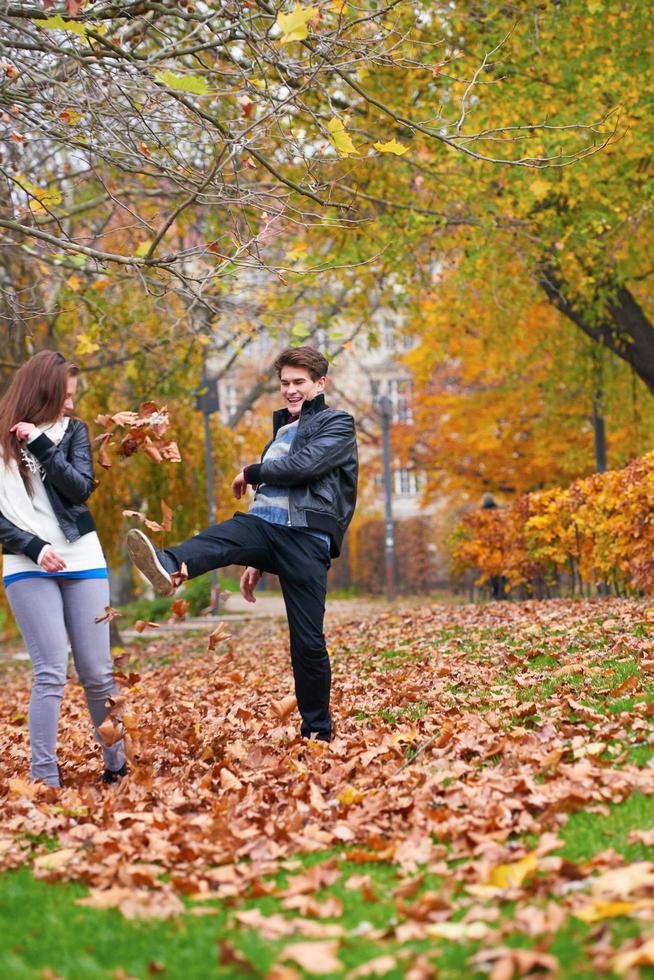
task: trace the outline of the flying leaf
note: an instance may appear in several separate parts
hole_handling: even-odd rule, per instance
[[[385,143],[380,143],[378,142],[373,144],[374,148],[380,152],[385,153],[391,153],[400,156],[407,152],[409,148],[403,145],[394,138]]]
[[[344,122],[334,116],[328,123],[327,128],[330,134],[330,139],[340,156],[344,158],[355,155],[359,155],[359,151],[355,147],[350,137],[345,128]]]
[[[288,695],[288,696],[277,701],[272,701],[272,707],[275,713],[281,720],[285,720],[297,706],[296,698],[292,695]]]
[[[172,530],[172,524],[173,512],[171,508],[166,504],[164,500],[160,501],[162,513],[162,527],[164,531],[169,532]]]
[[[155,79],[167,87],[173,89],[199,95],[210,94],[211,91],[207,82],[202,76],[180,75],[168,70],[155,74]]]
[[[160,624],[153,621],[149,621],[137,620],[134,624],[134,629],[139,633],[143,633],[147,629],[160,629]]]
[[[184,619],[190,607],[188,602],[181,598],[172,603],[171,612],[174,617],[179,620]]]
[[[105,433],[100,438],[100,444],[98,456],[98,462],[103,468],[108,469],[112,467],[112,461],[108,451],[112,441],[112,433]]]
[[[275,25],[283,32],[279,43],[288,43],[292,41],[306,39],[308,35],[308,24],[319,12],[319,8],[315,7],[302,8],[298,2],[293,12],[286,14],[279,13]]]
[[[220,643],[230,639],[232,635],[227,629],[224,623],[220,622],[208,637],[208,650],[211,651],[215,650]]]
[[[94,621],[97,625],[104,622],[110,622],[122,614],[110,606],[106,606],[103,614],[95,618]]]

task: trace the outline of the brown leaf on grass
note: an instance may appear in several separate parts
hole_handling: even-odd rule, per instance
[[[217,940],[218,952],[218,961],[221,966],[234,966],[240,971],[252,973],[256,972],[252,964],[242,952],[235,947],[233,943],[228,940],[222,939]]]
[[[631,675],[624,680],[621,684],[610,692],[612,697],[621,697],[628,693],[632,693],[639,689],[640,685],[639,679],[637,675]]]
[[[120,612],[110,606],[106,606],[105,609],[104,614],[99,616],[95,617],[94,622],[98,624],[105,622],[110,622],[114,619],[122,615]]]
[[[207,650],[211,651],[215,650],[221,643],[232,638],[232,634],[228,630],[226,626],[223,622],[219,622],[208,638]]]
[[[35,869],[48,871],[55,870],[65,866],[79,851],[75,848],[61,848],[61,849],[43,854],[36,858],[33,863]]]
[[[634,941],[632,940],[621,949],[612,961],[611,966],[615,973],[621,976],[631,971],[633,967],[654,965],[654,936],[646,940],[635,948],[631,948]]]
[[[647,846],[654,846],[654,829],[649,830],[634,830],[630,832],[628,839],[630,843],[641,843]]]
[[[344,909],[343,903],[337,896],[331,895],[321,901],[317,900],[314,895],[294,895],[283,899],[282,904],[283,909],[298,911],[301,915],[319,918],[339,918],[343,915]]]
[[[551,974],[558,972],[559,963],[555,956],[535,950],[519,949],[499,946],[494,948],[484,949],[470,958],[469,962],[485,972],[490,969],[490,980],[511,980],[515,977],[521,977],[535,970],[542,970]]]
[[[28,782],[27,780],[19,778],[14,778],[8,780],[9,792],[10,796],[32,799],[36,797],[39,791],[39,784],[32,782]]]
[[[222,768],[220,771],[220,780],[221,786],[225,791],[237,790],[241,789],[243,785],[241,781],[227,768]]]
[[[346,980],[356,980],[361,977],[379,976],[383,976],[396,968],[398,964],[396,957],[389,954],[385,954],[368,961],[346,974]]]
[[[76,900],[76,904],[97,909],[117,908],[126,919],[170,919],[182,914],[185,910],[183,903],[172,891],[160,889],[149,891],[121,886],[114,886],[107,889],[97,888],[92,889],[88,897]]]
[[[134,628],[136,632],[141,633],[148,629],[160,629],[160,624],[154,621],[149,621],[137,620],[134,624]]]
[[[301,974],[294,968],[288,965],[274,964],[265,975],[265,980],[302,980]]]
[[[343,965],[336,955],[339,945],[338,941],[334,940],[319,942],[301,942],[288,945],[284,947],[279,955],[280,961],[292,960],[308,973],[316,975],[324,975],[329,973],[342,971]]]
[[[591,892],[595,895],[610,895],[623,898],[644,887],[654,888],[654,865],[650,862],[636,862],[626,866],[608,871],[593,879],[591,886]]]
[[[405,976],[405,980],[433,980],[437,975],[436,969],[429,961],[425,955],[419,955],[411,964],[408,968]]]

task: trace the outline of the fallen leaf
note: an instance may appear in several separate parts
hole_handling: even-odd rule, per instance
[[[339,945],[338,941],[329,940],[321,942],[300,942],[285,946],[279,955],[280,960],[292,960],[309,973],[316,975],[322,975],[334,972],[339,972],[343,969],[343,965],[336,955]]]

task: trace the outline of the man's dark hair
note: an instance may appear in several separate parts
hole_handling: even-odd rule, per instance
[[[304,368],[309,372],[313,381],[317,381],[318,379],[327,375],[328,369],[328,362],[324,355],[317,349],[307,346],[288,348],[279,355],[273,365],[279,377],[284,366],[290,366]]]

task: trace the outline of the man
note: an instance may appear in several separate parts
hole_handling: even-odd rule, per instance
[[[264,450],[261,462],[246,466],[234,479],[231,492],[239,500],[251,484],[257,491],[247,514],[238,513],[231,519],[209,528],[178,546],[159,551],[139,529],[128,533],[128,551],[134,563],[162,596],[175,592],[175,576],[185,564],[190,579],[208,570],[233,564],[247,565],[240,582],[241,593],[248,601],[255,602],[253,591],[263,572],[278,574],[286,606],[289,627],[291,656],[302,736],[330,741],[332,729],[329,707],[331,672],[323,631],[327,575],[331,557],[337,557],[356,502],[358,466],[355,427],[352,415],[328,408],[324,398],[328,362],[320,352],[308,346],[284,350],[275,363],[285,407],[273,414],[273,439]]]

